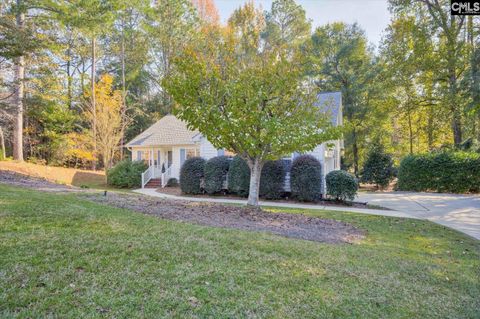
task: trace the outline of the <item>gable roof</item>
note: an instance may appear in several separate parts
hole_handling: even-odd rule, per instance
[[[316,105],[332,114],[332,122],[335,126],[341,124],[341,118],[339,124],[339,115],[343,111],[341,110],[342,104],[342,97],[341,92],[327,92],[325,93],[319,93],[317,96],[318,100]]]
[[[126,144],[126,147],[139,146],[149,146],[172,145],[194,145],[193,137],[198,134],[198,131],[193,131],[188,129],[186,123],[172,115],[166,115],[132,140]]]

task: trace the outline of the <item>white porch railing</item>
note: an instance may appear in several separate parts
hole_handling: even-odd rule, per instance
[[[165,187],[169,179],[171,178],[172,174],[172,166],[169,166],[163,174],[162,172],[161,179],[161,183],[162,187]]]
[[[154,178],[155,171],[155,167],[156,166],[152,165],[144,172],[143,172],[141,176],[142,180],[142,188],[144,188],[147,183],[153,178]]]

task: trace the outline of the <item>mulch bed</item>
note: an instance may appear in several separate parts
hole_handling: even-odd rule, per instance
[[[105,196],[99,194],[86,196],[90,200],[108,205],[132,210],[166,219],[186,222],[209,226],[239,229],[251,231],[263,231],[287,237],[327,243],[352,243],[357,242],[364,237],[364,232],[346,223],[333,220],[310,217],[301,214],[275,213],[266,212],[260,209],[255,209],[242,206],[232,206],[213,203],[196,202],[145,197],[140,195],[117,193],[110,192]]]
[[[80,188],[57,184],[45,180],[7,171],[0,170],[0,183],[43,191],[54,192],[81,192],[83,197],[91,201],[115,207],[128,209],[165,219],[216,227],[266,232],[286,237],[334,244],[345,243],[354,243],[364,238],[364,232],[349,224],[333,220],[310,217],[301,214],[273,213],[243,206],[233,206],[220,204],[155,198],[134,194],[115,192],[107,192],[107,196],[97,191],[80,189]]]
[[[178,196],[198,198],[212,198],[235,199],[246,199],[232,194],[223,194],[213,195],[203,194],[195,195],[183,194],[179,187],[165,187],[156,189],[157,192],[165,194]],[[324,206],[341,207],[366,208],[381,209],[388,210],[387,208],[370,205],[368,203],[354,202],[339,202],[334,200],[330,200],[320,200],[316,202],[309,202],[306,204],[313,205]],[[277,200],[263,200],[267,202],[278,203],[292,203],[297,204],[302,203],[290,198],[284,198]]]

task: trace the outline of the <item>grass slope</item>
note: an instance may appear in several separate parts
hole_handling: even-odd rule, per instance
[[[284,238],[272,235],[206,227],[163,220],[124,210],[106,207],[85,201],[75,195],[50,194],[0,185],[0,317],[123,318],[146,317],[187,317],[382,318],[479,318],[479,297],[480,242],[433,223],[403,219],[334,212],[305,212],[350,222],[368,231],[368,239],[357,245],[332,245]]]

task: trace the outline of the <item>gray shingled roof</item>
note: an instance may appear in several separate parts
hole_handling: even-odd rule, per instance
[[[320,107],[325,109],[326,111],[331,112],[332,116],[332,122],[335,126],[336,125],[340,123],[337,123],[338,115],[341,110],[342,99],[341,92],[328,92],[326,93],[319,93],[318,96],[318,100],[317,105]]]
[[[193,137],[200,132],[189,130],[184,122],[172,115],[167,115],[158,121],[127,144],[126,147],[139,146],[150,146],[173,145],[187,145],[194,144]],[[332,121],[334,125],[338,125],[337,121],[338,115],[341,110],[341,92],[318,93],[318,99],[317,106],[324,109],[332,114]]]
[[[185,145],[194,144],[192,139],[199,131],[193,131],[188,129],[186,123],[172,115],[166,115],[158,121],[136,137],[126,145],[126,147],[139,146],[150,146],[173,145]]]

